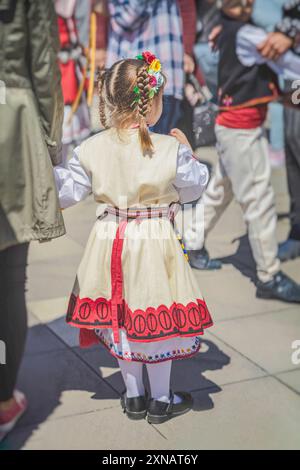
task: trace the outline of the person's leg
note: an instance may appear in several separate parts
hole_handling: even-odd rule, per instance
[[[187,413],[192,407],[193,401],[191,395],[185,392],[177,392],[173,394],[170,389],[170,380],[172,361],[166,361],[155,364],[146,364],[151,390],[151,399],[148,406],[148,422],[155,424],[158,424],[166,421],[172,417]]]
[[[0,340],[4,342],[6,351],[6,364],[0,366],[0,410],[5,408],[7,403],[12,400],[18,372],[24,350],[27,330],[27,314],[25,300],[26,267],[27,263],[28,248],[29,244],[25,243],[14,246],[0,252],[0,304],[1,308],[0,315]]]
[[[219,139],[219,126],[216,126],[217,148],[219,158],[208,186],[201,199],[197,205],[188,211],[190,211],[189,217],[185,217],[184,230],[184,239],[185,245],[189,252],[190,264],[194,267],[200,269],[217,269],[221,267],[221,263],[217,260],[210,260],[208,254],[204,248],[206,238],[230,203],[233,198],[232,185],[223,162],[224,154],[228,160],[227,153],[227,147],[223,148],[222,139]],[[234,146],[232,142],[230,154],[231,158],[234,159]]]
[[[248,130],[223,128],[219,135],[224,149],[223,160],[226,170],[231,180],[233,192],[243,211],[245,221],[248,228],[249,240],[257,267],[257,274],[259,279],[264,282],[270,281],[279,270],[279,261],[277,257],[276,226],[277,220],[274,193],[271,184],[271,170],[268,155],[268,144],[261,128]]]
[[[118,361],[126,388],[126,390],[121,397],[121,407],[129,419],[136,420],[140,420],[145,418],[147,413],[147,401],[143,381],[143,363],[139,362],[132,362],[118,359]]]
[[[143,363],[137,362],[131,362],[123,360],[118,359],[119,366],[121,370],[122,375],[126,388],[126,394],[127,398],[130,398],[142,396],[146,393],[145,392],[143,381]]]
[[[223,161],[226,150],[222,144],[222,140],[218,138],[218,131],[216,127],[217,143],[217,148],[219,159],[212,176],[206,191],[204,193],[202,199],[202,203],[204,206],[204,237],[206,238],[211,230],[212,230],[221,216],[232,201],[233,197],[232,184]],[[233,147],[231,151],[232,158],[234,158]]]
[[[257,267],[257,275],[258,279],[256,295],[260,298],[270,299],[274,298],[288,302],[300,302],[300,286],[280,271],[280,262],[277,256],[276,228],[277,220],[274,194],[271,184],[271,176],[270,163],[268,157],[268,143],[261,128],[251,130],[233,129],[222,132],[223,146],[228,148],[223,160],[227,173],[232,183],[233,192],[243,211],[245,221],[248,228],[249,240]],[[231,156],[230,145],[233,140],[235,144],[235,160],[233,161]]]
[[[167,403],[170,401],[170,381],[172,362],[171,360],[155,364],[146,364],[150,385],[151,393],[151,397],[155,400],[161,401]],[[176,404],[182,401],[180,397],[175,394],[173,397],[173,403]]]
[[[170,380],[172,361],[167,361],[155,364],[146,364],[150,385],[151,393],[151,397],[156,400],[167,402],[169,401],[170,393]]]
[[[250,244],[257,267],[257,285],[256,296],[265,299],[276,299],[288,302],[300,302],[300,286],[286,275],[280,271],[280,262],[277,256],[278,245],[276,239],[276,229],[277,219],[274,194],[271,184],[271,176],[270,163],[268,157],[268,143],[261,128],[250,130],[234,130],[224,133],[224,147],[227,140],[234,140],[236,149],[235,156],[237,161],[233,162],[228,151],[228,158],[223,159],[226,170],[232,183],[232,189],[237,200],[241,205],[248,230]]]
[[[283,114],[283,107],[281,104],[274,102],[275,103],[270,103],[269,107],[270,121],[270,144],[273,150],[277,152],[284,150],[284,137]]]
[[[292,109],[285,109],[285,139],[286,161],[287,175],[290,200],[291,228],[288,240],[281,244],[279,248],[279,256],[282,261],[295,258],[295,257],[300,256],[300,135],[299,131],[300,127],[300,112]]]

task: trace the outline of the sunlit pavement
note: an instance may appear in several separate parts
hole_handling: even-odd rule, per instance
[[[256,448],[275,449],[300,448],[300,365],[292,362],[292,343],[300,338],[300,306],[256,299],[253,278],[253,264],[239,207],[233,202],[208,239],[208,248],[212,256],[224,258],[224,268],[217,272],[195,272],[216,324],[203,338],[202,350],[194,358],[174,363],[172,390],[185,389],[191,391],[194,398],[194,411],[159,426],[150,425],[145,421],[129,421],[119,407],[119,396],[123,386],[116,360],[101,347],[79,350],[76,329],[66,326],[64,319],[67,300],[88,234],[95,219],[95,203],[90,199],[64,212],[68,235],[45,244],[31,243],[28,290],[29,330],[26,352],[20,373],[18,387],[28,395],[30,407],[15,429],[2,444],[3,448],[48,449],[209,449],[219,448],[250,449]],[[285,176],[283,169],[274,171],[273,180],[276,193],[278,214],[285,214],[288,209]],[[300,282],[300,259],[283,265],[283,270]],[[288,220],[281,217],[278,226],[278,239],[283,241],[288,231]],[[215,154],[213,149],[203,149],[200,153],[202,159],[214,161]]]

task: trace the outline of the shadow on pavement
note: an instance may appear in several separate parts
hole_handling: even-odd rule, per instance
[[[254,259],[252,253],[248,237],[247,234],[237,239],[233,240],[233,244],[239,239],[239,245],[237,251],[232,255],[222,258],[221,259],[222,263],[227,264],[231,264],[245,276],[249,278],[254,284],[257,280],[256,271],[256,264]]]
[[[27,348],[19,375],[18,388],[26,394],[29,402],[29,409],[19,422],[18,425],[0,445],[0,449],[21,449],[32,435],[49,419],[55,420],[58,426],[61,419],[71,416],[96,411],[103,409],[102,400],[113,400],[109,403],[105,403],[105,408],[118,405],[118,399],[124,387],[116,359],[99,345],[86,350],[81,350],[77,347],[68,348],[54,335],[56,342],[43,351],[36,350],[32,342],[48,338],[45,329],[52,335],[47,326],[39,324],[29,328],[29,339]],[[184,390],[192,392],[194,399],[194,411],[202,411],[212,409],[214,405],[210,395],[221,391],[221,388],[204,376],[203,372],[219,370],[230,363],[230,357],[222,352],[213,342],[203,339],[201,352],[191,358],[173,362],[171,386],[173,390]],[[42,441],[39,445],[39,449],[44,447]],[[106,374],[103,378],[102,367]]]

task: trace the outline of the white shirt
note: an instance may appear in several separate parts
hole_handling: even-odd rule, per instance
[[[241,63],[246,66],[252,66],[255,64],[267,64],[276,74],[285,76],[283,77],[290,80],[296,80],[300,78],[300,57],[292,52],[288,51],[280,56],[278,60],[274,61],[264,58],[257,49],[257,46],[263,42],[267,37],[268,34],[261,28],[247,24],[238,30],[237,39],[236,52]]]

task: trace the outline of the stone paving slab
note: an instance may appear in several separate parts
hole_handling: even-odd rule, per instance
[[[29,302],[27,304],[28,309],[31,314],[36,320],[37,322],[46,323],[62,318],[66,314],[68,304],[69,296],[64,297],[50,298],[46,298],[42,300],[38,300]]]
[[[78,251],[77,255],[69,256],[57,256],[55,259],[47,261],[41,261],[33,263],[32,264],[29,258],[28,275],[28,290],[27,297],[28,301],[41,300],[67,296],[71,292],[74,282],[77,270],[81,257],[81,252]]]
[[[169,448],[195,449],[300,449],[300,415],[299,396],[273,378],[262,378],[225,386],[219,393],[215,393],[214,389],[202,391],[193,394],[195,402],[195,411],[161,425],[159,429],[168,440]],[[208,405],[210,399],[212,407]]]
[[[300,316],[299,305],[287,310],[277,311],[244,318],[235,319],[217,324],[214,329],[213,334],[225,342],[245,356],[266,370],[270,373],[274,374],[290,370],[293,366],[291,357],[293,352],[292,345],[293,341],[300,339]]]
[[[38,425],[42,422],[56,420],[67,416],[94,411],[113,406],[119,398],[118,394],[94,371],[84,363],[71,351],[66,346],[63,350],[59,349],[53,352],[47,352],[34,355],[28,355],[24,357],[18,380],[18,386],[27,396],[30,406],[28,411],[19,422],[19,427]]]
[[[116,406],[91,413],[83,413],[57,420],[46,421],[40,424],[38,428],[19,429],[19,431],[15,431],[14,439],[8,439],[5,444],[7,448],[21,447],[26,450],[62,450],[66,449],[73,450],[98,450],[105,449],[109,450],[126,449],[138,449],[152,450],[168,448],[168,442],[156,429],[145,421],[130,421],[121,411],[118,403]]]
[[[292,370],[288,372],[285,372],[276,376],[277,378],[292,389],[300,394],[300,369],[296,370]]]
[[[61,298],[42,300],[44,301],[34,301],[29,303],[29,310],[36,319],[38,321],[46,325],[50,331],[56,335],[67,345],[71,347],[79,346],[79,329],[69,326],[66,322],[66,315],[69,298],[67,297],[61,297]]]
[[[248,277],[243,276],[240,272],[232,267],[229,269],[226,265],[222,270],[211,272],[206,272],[195,270],[193,271],[199,283],[200,288],[211,312],[215,322],[237,318],[250,316],[278,310],[288,310],[292,308],[290,305],[274,300],[266,301],[255,297],[256,290],[255,286]]]
[[[82,250],[82,246],[73,240],[67,235],[42,243],[31,243],[29,250],[29,254],[30,264],[35,264],[33,263],[40,262],[53,261],[62,257],[77,257],[79,252]]]
[[[65,343],[58,338],[48,327],[42,324],[38,323],[32,324],[32,321],[28,331],[25,351],[25,355],[37,355],[41,353],[50,352],[65,349]]]
[[[97,411],[77,414],[53,420],[46,420],[37,426],[29,426],[20,428],[12,433],[5,443],[6,448],[22,447],[26,449],[137,449],[200,449],[300,449],[300,418],[299,397],[293,392],[273,378],[261,378],[225,386],[220,391],[213,388],[194,392],[194,411],[158,426],[151,426],[146,421],[134,422],[130,421],[122,414],[118,405]]]
[[[184,361],[182,365],[180,360],[173,364],[173,374],[172,379],[173,389],[181,390],[183,383],[190,391],[213,387],[219,388],[227,384],[248,380],[261,377],[265,375],[264,371],[232,348],[218,339],[207,331],[203,337],[202,345],[199,353],[191,358]]]

